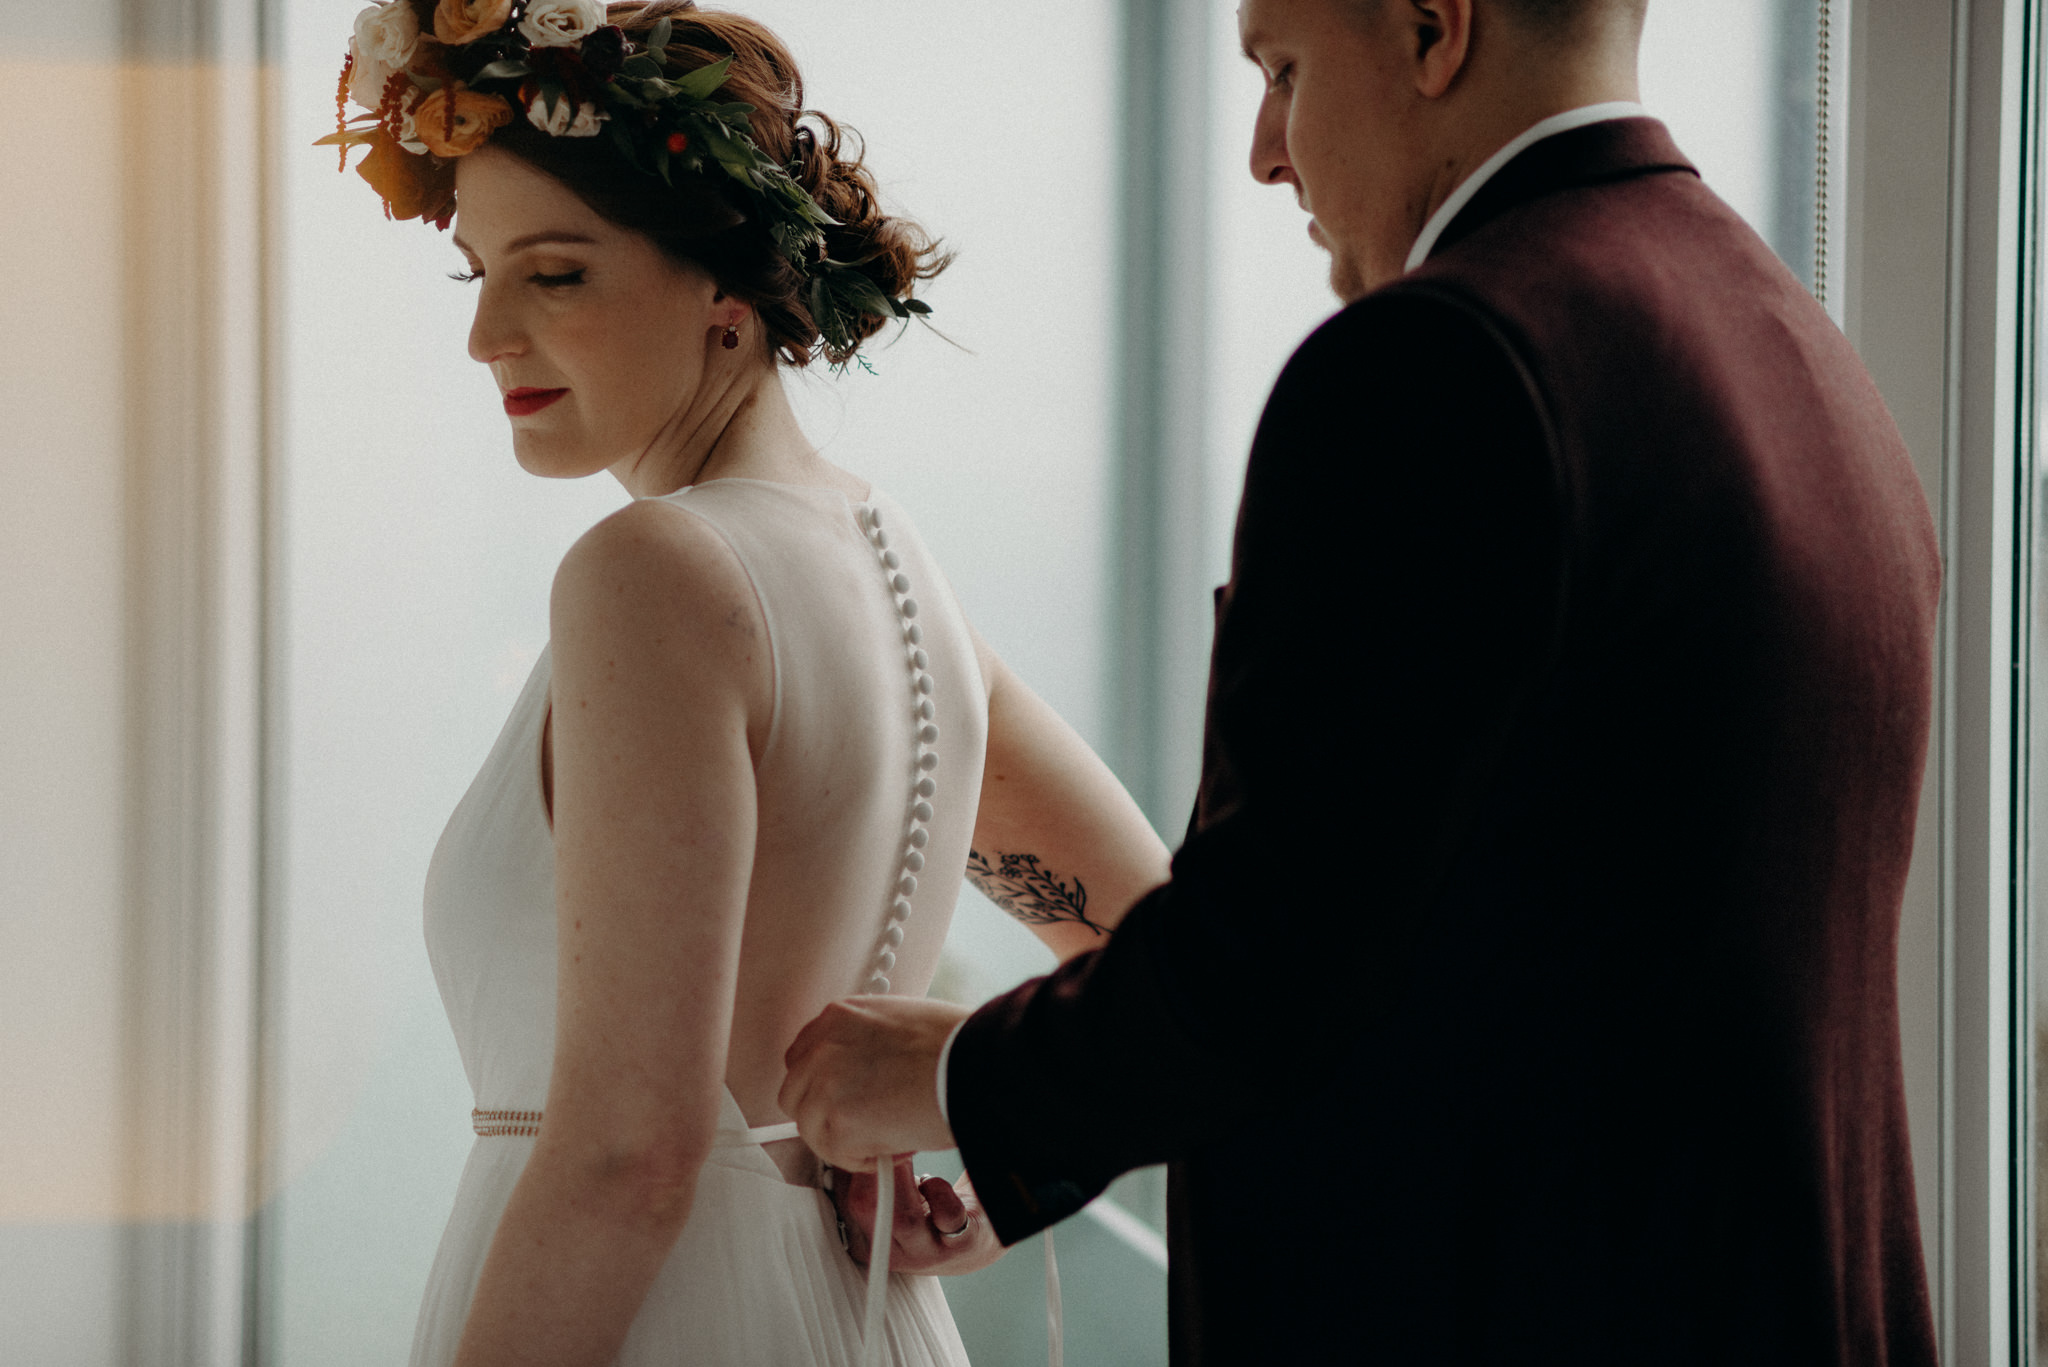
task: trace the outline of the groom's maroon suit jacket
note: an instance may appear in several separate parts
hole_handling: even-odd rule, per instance
[[[1419,270],[1351,305],[1306,341],[1276,384],[1250,457],[1229,584],[1219,595],[1201,802],[1168,884],[1138,903],[1107,946],[984,1006],[957,1038],[948,1074],[952,1127],[996,1230],[1012,1242],[1070,1214],[1124,1169],[1169,1161],[1175,1363],[1930,1364],[1936,1361],[1908,1150],[1896,1008],[1895,942],[1928,733],[1938,562],[1931,521],[1905,449],[1867,373],[1826,315],[1648,119],[1594,125],[1536,143],[1483,188]]]

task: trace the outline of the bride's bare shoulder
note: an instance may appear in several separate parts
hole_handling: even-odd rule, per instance
[[[642,499],[598,522],[573,545],[557,570],[551,601],[551,623],[558,665],[565,650],[590,652],[609,660],[630,658],[666,675],[670,669],[733,671],[735,677],[750,680],[765,666],[765,626],[755,589],[736,552],[713,525],[680,505],[660,499]]]
[[[601,520],[580,537],[561,562],[554,585],[558,605],[566,591],[573,599],[595,590],[630,604],[655,605],[664,609],[685,607],[677,595],[695,602],[735,595],[743,600],[746,613],[758,614],[751,583],[736,552],[712,523],[681,505],[661,499],[638,499]]]

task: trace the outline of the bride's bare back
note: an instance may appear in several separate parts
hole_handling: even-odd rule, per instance
[[[771,726],[754,768],[758,821],[725,1078],[742,1111],[756,1124],[784,1118],[776,1106],[787,1048],[801,1027],[833,999],[866,990],[922,996],[933,976],[967,863],[981,785],[988,711],[973,642],[950,590],[905,516],[880,495],[861,502],[825,489],[727,479],[680,492],[666,501],[712,524],[743,562],[758,596],[774,680]]]

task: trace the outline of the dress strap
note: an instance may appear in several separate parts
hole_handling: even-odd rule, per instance
[[[889,1263],[893,1237],[885,1234],[885,1219],[893,1222],[895,1204],[894,1191],[894,1162],[890,1155],[881,1155],[875,1160],[878,1185],[873,1228],[876,1237],[870,1237],[870,1257],[862,1338],[861,1367],[884,1367],[886,1302]]]
[[[871,1239],[866,1300],[862,1334],[861,1367],[885,1367],[886,1294],[892,1238]],[[1043,1230],[1045,1289],[1047,1311],[1049,1367],[1063,1367],[1063,1309],[1052,1227]],[[895,1177],[893,1160],[885,1156],[876,1159],[877,1187],[874,1228],[878,1232],[883,1228],[884,1212],[893,1222]]]
[[[1043,1231],[1045,1290],[1047,1309],[1049,1358],[1049,1367],[1063,1367],[1063,1311],[1059,1276],[1054,1247],[1053,1228],[1049,1226]]]
[[[795,1122],[783,1122],[769,1125],[742,1129],[722,1129],[715,1131],[713,1147],[721,1149],[760,1145],[798,1137],[798,1127]]]

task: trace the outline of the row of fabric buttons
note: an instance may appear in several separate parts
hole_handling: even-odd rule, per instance
[[[919,609],[898,555],[892,550],[878,510],[862,509],[861,523],[879,558],[896,601],[904,631],[915,719],[915,766],[917,775],[909,810],[904,855],[866,992],[887,994],[912,903],[924,864],[936,784],[933,772],[939,764],[935,746],[939,736],[928,657],[922,646],[922,630],[916,620]]]

